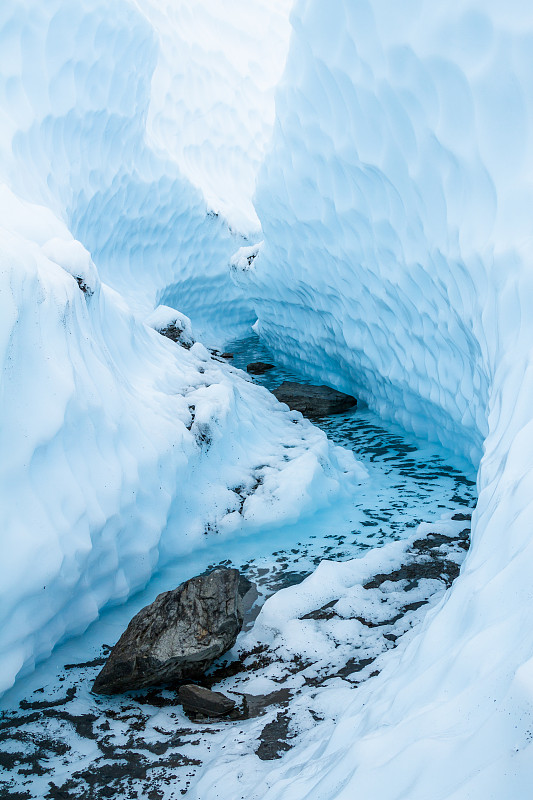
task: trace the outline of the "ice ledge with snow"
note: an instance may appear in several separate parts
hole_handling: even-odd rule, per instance
[[[366,475],[351,453],[330,445],[324,433],[277,402],[268,391],[251,383],[241,372],[215,360],[198,341],[189,351],[165,338],[134,317],[118,294],[101,283],[89,253],[48,209],[22,201],[5,187],[0,187],[0,361],[2,368],[0,455],[0,506],[3,512],[0,569],[0,692],[66,637],[82,632],[105,605],[121,602],[147,582],[154,571],[174,557],[202,546],[206,536],[236,536],[297,519],[353,488]],[[156,314],[156,322],[169,316],[164,309]]]

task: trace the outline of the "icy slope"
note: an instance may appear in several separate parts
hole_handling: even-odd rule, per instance
[[[444,603],[427,619],[421,636],[391,657],[387,670],[360,690],[331,738],[317,727],[315,741],[288,756],[258,784],[256,797],[346,800],[358,795],[377,800],[530,798],[533,777],[531,737],[533,698],[533,592],[530,578],[533,481],[531,391],[533,327],[532,302],[533,114],[532,73],[533,11],[527,4],[455,0],[441,8],[425,0],[400,4],[387,0],[323,3],[318,0],[301,0],[294,11],[294,33],[285,80],[278,93],[275,138],[261,176],[256,205],[264,232],[264,245],[254,260],[242,259],[238,281],[253,293],[263,336],[288,358],[294,353],[313,364],[315,375],[347,390],[360,391],[378,411],[479,461],[479,504],[473,522],[473,544],[460,577]]]
[[[172,557],[202,546],[206,535],[227,536],[291,520],[328,502],[338,491],[353,490],[353,480],[364,475],[349,452],[331,446],[323,433],[227,365],[213,359],[200,343],[186,350],[135,319],[117,293],[102,285],[88,252],[48,209],[21,201],[4,186],[0,191],[0,346],[1,382],[0,405],[0,500],[2,536],[0,546],[0,692],[64,637],[83,631],[104,605],[120,601],[145,584],[156,568]]]
[[[120,291],[134,309],[147,314],[161,301],[190,315],[198,330],[215,339],[213,308],[219,313],[218,329],[250,325],[255,319],[249,303],[229,279],[227,265],[230,255],[243,243],[242,234],[257,225],[251,202],[257,168],[273,124],[273,85],[283,67],[288,37],[288,0],[279,0],[272,6],[264,0],[254,0],[253,9],[240,0],[224,4],[224,14],[211,3],[198,4],[192,15],[189,2],[79,0],[76,4],[56,0],[3,0],[0,10],[0,177],[22,198],[48,206],[89,250],[104,281]],[[223,217],[207,211],[213,207],[231,219],[232,231]]]

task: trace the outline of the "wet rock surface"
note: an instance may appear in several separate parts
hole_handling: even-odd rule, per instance
[[[132,620],[112,651],[104,667],[93,684],[92,691],[98,694],[111,694],[179,681],[200,675],[220,656],[233,646],[243,623],[242,594],[250,590],[250,583],[241,581],[239,570],[228,568],[217,568],[207,574],[191,578],[174,590],[160,594],[153,603],[141,610]]]
[[[259,361],[249,363],[246,368],[248,373],[256,375],[261,375],[273,369],[274,369],[274,365],[270,363]]]
[[[289,734],[290,716],[285,712],[279,712],[274,720],[266,725],[263,729],[260,735],[260,742],[256,752],[257,756],[262,760],[272,760],[280,758],[285,751],[289,750],[291,746],[288,742]]]
[[[190,332],[180,325],[179,321],[175,321],[162,328],[158,329],[159,333],[169,339],[178,344],[186,349],[190,349],[194,342]]]
[[[210,690],[201,686],[194,684],[187,684],[180,687],[178,694],[184,709],[189,712],[194,714],[198,714],[209,717],[222,717],[232,712],[235,707],[235,702],[222,693]]]
[[[292,410],[296,410],[309,417],[322,417],[343,412],[352,408],[357,404],[357,400],[353,396],[343,393],[324,385],[318,386],[298,383],[290,381],[285,381],[272,392],[279,401],[287,404]]]

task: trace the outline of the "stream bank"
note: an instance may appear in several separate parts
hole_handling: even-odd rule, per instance
[[[434,445],[421,442],[382,422],[369,409],[359,408],[320,420],[320,425],[336,443],[351,448],[370,474],[358,494],[295,524],[263,532],[260,536],[220,542],[214,537],[200,550],[159,572],[146,589],[118,608],[109,610],[81,636],[66,643],[4,697],[0,733],[5,774],[2,797],[11,800],[42,798],[57,800],[146,797],[150,800],[173,800],[191,791],[204,771],[230,759],[256,770],[256,762],[278,758],[316,724],[334,724],[335,715],[348,701],[357,684],[378,672],[389,651],[411,635],[429,610],[437,604],[456,575],[468,545],[470,509],[475,505],[475,482],[466,465]],[[232,719],[213,722],[186,716],[172,688],[137,692],[116,698],[96,697],[89,690],[109,650],[134,614],[161,592],[174,587],[183,580],[218,564],[234,566],[257,585],[258,596],[247,612],[244,629],[235,647],[210,671],[205,684],[229,694],[239,703]],[[270,361],[272,356],[255,336],[227,344],[234,365],[243,368],[252,361]],[[253,380],[271,389],[284,380],[302,380],[302,376],[278,366]]]

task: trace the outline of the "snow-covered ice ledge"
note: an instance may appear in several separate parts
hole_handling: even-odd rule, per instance
[[[61,639],[83,631],[105,605],[121,602],[144,585],[155,571],[171,558],[203,546],[206,535],[229,536],[295,520],[350,490],[366,475],[351,453],[331,444],[323,433],[231,367],[214,359],[198,341],[186,350],[135,318],[118,294],[102,284],[88,252],[48,209],[21,201],[5,187],[0,187],[1,364],[0,507],[2,511],[2,551],[0,561],[0,692],[10,686],[18,675],[46,656]]]

